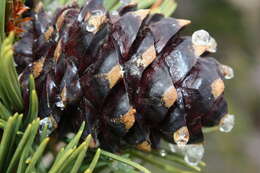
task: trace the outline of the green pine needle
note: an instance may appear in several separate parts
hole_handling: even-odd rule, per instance
[[[3,41],[5,37],[5,16],[6,4],[6,0],[1,0],[0,3],[0,48],[1,46]]]
[[[8,119],[6,127],[5,127],[1,142],[0,147],[0,172],[2,172],[2,170],[5,164],[5,160],[7,153],[8,155],[9,146],[11,143],[12,135],[15,125],[15,121],[17,117],[18,116],[13,116]]]
[[[104,2],[103,0],[103,5],[106,9],[110,10],[111,8],[117,4],[118,0],[105,0]]]
[[[144,0],[146,1],[142,0],[133,0],[133,2],[137,3],[137,8],[140,9],[148,8],[152,6],[156,1],[157,0]]]
[[[49,141],[49,138],[45,138],[37,149],[35,153],[33,155],[31,161],[26,170],[25,173],[29,173],[33,172],[35,166],[37,162],[41,157],[42,156],[45,149]]]
[[[35,84],[34,80],[33,75],[30,75],[29,80],[29,84],[30,96],[29,100],[30,104],[29,107],[29,111],[25,121],[25,125],[33,121],[38,115],[38,99],[37,94],[35,88]]]
[[[87,135],[89,136],[86,138],[85,144],[83,144],[84,147],[78,156],[77,159],[74,164],[73,168],[71,169],[71,173],[77,173],[83,161],[86,154],[86,152],[90,143],[90,142],[92,139],[91,135]]]
[[[192,166],[188,164],[183,160],[183,156],[176,154],[175,154],[170,151],[166,150],[167,154],[166,155],[162,157],[159,152],[152,152],[152,154],[165,160],[171,161],[180,165],[191,169],[191,170],[200,172],[201,170],[201,168],[197,166]]]
[[[60,157],[57,161],[57,163],[56,161],[50,170],[49,173],[57,173],[61,170],[61,166],[62,168],[64,161],[65,163],[65,159],[66,161],[70,156],[75,150],[76,149],[70,149],[66,150],[65,152],[65,149],[62,155],[60,155]]]
[[[23,115],[21,114],[16,113],[14,116],[14,125],[12,133],[10,142],[8,148],[7,155],[5,157],[5,163],[8,163],[9,163],[12,158],[13,154],[13,153],[15,150],[15,145],[16,145],[15,143],[18,131],[22,122],[22,119]],[[6,164],[4,168],[7,169],[5,168],[9,165],[7,164]]]
[[[115,160],[117,160],[133,167],[145,173],[152,173],[149,170],[137,163],[129,160],[125,158],[119,156],[105,151],[103,150],[102,149],[101,154],[106,156]]]
[[[11,153],[14,148],[14,144],[16,135],[21,123],[22,117],[22,115],[16,114],[15,115],[9,118],[5,127],[4,126],[4,131],[1,142],[0,146],[0,172],[2,172],[1,170],[3,170],[7,165],[6,163],[11,159],[12,153]]]
[[[20,85],[18,79],[18,75],[15,68],[15,64],[13,58],[12,41],[13,43],[14,37],[14,33],[11,33],[4,41],[0,49],[0,100],[1,98],[3,104],[8,110],[15,111],[22,111],[23,109],[23,103],[21,90]]]
[[[54,163],[54,165],[58,162],[61,156],[67,151],[76,147],[78,143],[83,132],[83,130],[85,126],[85,122],[83,122],[78,132],[69,143],[68,145],[67,143],[67,146],[60,150],[60,151],[56,157],[56,159]]]
[[[84,173],[92,173],[94,169],[95,168],[101,153],[101,149],[97,149],[97,150],[93,159],[90,165],[85,171]]]
[[[175,0],[164,0],[160,5],[159,7],[152,10],[152,13],[160,13],[164,15],[166,17],[167,17],[171,16],[177,7],[177,2],[176,4]]]
[[[22,153],[27,142],[30,137],[32,126],[33,125],[29,124],[26,129],[25,132],[22,137],[18,145],[18,147],[17,147],[12,159],[10,163],[6,173],[11,173],[17,165],[19,160],[19,158],[21,158]]]
[[[0,100],[0,118],[4,120],[6,120],[12,115],[9,111],[1,102]]]
[[[169,163],[162,162],[164,161],[160,158],[155,156],[150,153],[145,154],[139,151],[131,151],[130,153],[134,156],[138,158],[140,158],[148,163],[149,163],[162,169],[167,172],[172,173],[194,173],[190,171],[185,171],[183,170],[168,164]]]

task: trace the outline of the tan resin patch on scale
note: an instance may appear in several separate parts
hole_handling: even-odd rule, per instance
[[[66,14],[68,13],[69,9],[62,12],[62,13],[58,18],[56,22],[56,27],[58,31],[60,31],[63,25],[65,18]]]
[[[61,54],[62,50],[62,42],[60,39],[55,49],[54,54],[54,58],[56,61],[57,62]]]
[[[128,130],[129,129],[134,125],[135,121],[135,116],[136,110],[134,108],[130,108],[129,111],[120,118],[120,122],[124,124],[126,129]]]
[[[207,51],[210,52],[215,52],[211,50],[213,49],[213,46],[209,45],[209,46],[198,45],[194,45],[192,46],[194,50],[194,54],[197,56],[199,56],[203,54],[203,53]]]
[[[43,69],[44,61],[45,63],[45,58],[42,58],[37,61],[33,63],[33,74],[34,78],[37,78],[41,73]]]
[[[137,145],[136,147],[137,149],[142,151],[149,152],[151,151],[151,146],[149,142],[147,141],[143,141],[143,142]]]
[[[66,102],[67,100],[67,90],[66,85],[62,90],[61,94],[61,98],[63,102]]]
[[[220,96],[224,91],[224,87],[225,88],[223,80],[219,78],[220,79],[216,79],[211,85],[212,92],[211,90],[212,95],[216,98]]]
[[[191,23],[191,21],[189,20],[181,19],[177,19],[178,26],[179,25],[182,27],[187,25]]]
[[[193,46],[195,56],[200,56],[209,48],[206,46],[193,45],[192,48]]]
[[[174,104],[177,99],[177,92],[174,86],[169,87],[166,91],[165,91],[163,95],[162,100],[164,103],[165,107],[169,108]]]
[[[105,73],[105,78],[108,80],[109,84],[109,88],[113,88],[118,81],[122,78],[123,74],[122,69],[121,71],[121,67],[119,64],[115,66],[106,74]]]
[[[153,62],[156,57],[156,51],[154,45],[153,45],[147,49],[142,55],[140,59],[137,60],[137,65],[139,66],[143,66],[145,68]]]
[[[52,35],[52,34],[54,31],[54,30],[53,26],[50,26],[46,32],[44,34],[44,38],[47,40],[49,40]]]

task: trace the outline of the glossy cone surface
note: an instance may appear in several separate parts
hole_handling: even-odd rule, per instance
[[[72,128],[77,129],[84,120],[87,124],[84,135],[91,133],[95,140],[93,146],[101,145],[101,147],[112,151],[119,151],[123,148],[134,147],[146,151],[159,147],[160,139],[163,138],[172,143],[183,145],[187,143],[199,143],[203,141],[202,127],[214,126],[219,124],[221,118],[227,114],[227,105],[223,96],[224,86],[223,81],[227,72],[213,57],[200,57],[207,52],[216,52],[216,42],[206,31],[202,30],[195,32],[192,37],[180,35],[181,29],[191,21],[171,18],[166,18],[159,14],[150,14],[150,10],[138,10],[132,5],[121,7],[117,13],[108,13],[102,6],[101,0],[90,0],[82,9],[75,4],[59,9],[54,16],[48,16],[41,7],[32,14],[32,20],[23,28],[27,31],[15,45],[15,59],[21,74],[20,78],[23,88],[23,97],[28,107],[28,91],[26,90],[30,72],[34,75],[40,107],[39,114],[40,118],[53,117],[62,131]]]

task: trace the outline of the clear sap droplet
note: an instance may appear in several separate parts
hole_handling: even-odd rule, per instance
[[[94,25],[90,24],[87,24],[86,26],[86,30],[89,32],[93,32],[97,29]]]
[[[185,148],[185,156],[184,158],[185,162],[189,164],[190,165],[194,166],[198,165],[198,163],[202,160],[204,153],[204,148],[202,144],[190,144],[192,145],[187,145]]]
[[[208,45],[209,46],[208,51],[214,53],[217,51],[217,43],[215,39],[211,37],[210,41]]]
[[[44,127],[47,126],[47,136],[48,136],[54,131],[57,126],[56,121],[51,117],[46,117],[40,120],[39,134],[41,135],[43,132]]]
[[[230,114],[227,114],[220,120],[219,129],[222,133],[223,132],[227,133],[231,131],[233,129],[235,122],[235,116]]]
[[[181,148],[185,147],[187,143],[187,142],[183,140],[180,140],[176,142],[178,147]]]
[[[199,31],[195,31],[192,36],[192,42],[194,45],[201,46],[207,46],[208,48],[207,50],[210,52],[215,53],[217,49],[217,43],[214,38],[210,36],[210,35],[207,31],[203,30],[197,30]]]
[[[111,15],[115,16],[119,15],[119,12],[115,10],[114,9],[111,13]]]
[[[208,32],[204,30],[197,30],[199,31],[195,31],[192,36],[192,43],[196,45],[208,45],[210,41],[211,38]]]
[[[65,106],[62,100],[59,101],[54,104],[62,110],[64,110]]]
[[[105,13],[101,10],[95,10],[91,12],[93,17],[99,16],[103,16],[104,14]]]
[[[167,154],[165,150],[163,149],[160,150],[160,155],[163,157],[165,157]]]
[[[174,135],[174,140],[179,148],[181,148],[186,147],[184,146],[188,143],[189,139],[189,132],[187,127],[185,126],[183,127],[182,127],[175,132]]]
[[[58,42],[59,38],[59,32],[57,32],[55,36],[54,41]]]
[[[234,73],[233,69],[229,66],[225,65],[221,65],[220,68],[221,73],[223,74],[225,79],[232,79],[234,77]]]

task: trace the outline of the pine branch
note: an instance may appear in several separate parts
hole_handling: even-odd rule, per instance
[[[85,173],[90,173],[99,166],[102,167],[102,161],[105,168],[111,167],[112,163],[116,161],[130,166],[137,170],[141,171],[145,173],[149,173],[149,170],[137,163],[127,158],[99,149],[93,149],[88,151],[89,145],[92,138],[90,135],[82,142],[80,141],[85,127],[85,123],[83,123],[77,133],[58,153],[54,160],[50,165],[50,168],[44,167],[42,162],[46,152],[50,152],[49,145],[51,140],[48,136],[49,127],[46,125],[40,128],[40,120],[37,119],[38,115],[39,103],[35,87],[34,78],[30,74],[29,85],[29,111],[27,115],[18,114],[24,112],[24,105],[20,85],[13,58],[12,43],[14,39],[14,35],[12,32],[0,45],[0,121],[0,129],[3,129],[3,134],[1,138],[0,153],[0,172],[6,173],[10,173],[17,169],[17,172],[25,173],[43,170],[50,173],[69,172],[75,173],[80,171],[85,169]],[[197,166],[190,166],[183,160],[183,156],[177,156],[172,154],[162,157],[158,152],[146,153],[145,154],[139,151],[130,151],[130,157],[135,157],[160,168],[164,171],[168,172],[183,173],[190,173],[190,171],[186,171],[172,165],[167,164],[163,161],[171,161],[192,171],[199,171],[202,169]],[[135,0],[138,8],[151,8],[153,13],[161,13],[169,17],[175,10],[177,5],[174,0],[166,0],[156,6],[152,5],[157,1],[153,0],[142,1],[140,0]],[[111,11],[119,8],[123,3],[117,0],[109,0],[104,2],[105,7]],[[1,19],[0,26],[0,41],[2,41],[5,35],[4,26]],[[0,1],[0,19],[4,14],[2,10],[4,1]],[[94,157],[88,158],[86,156],[95,152]],[[60,0],[62,5],[68,2],[65,0]],[[201,161],[199,166],[204,166]]]

